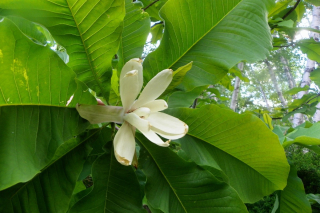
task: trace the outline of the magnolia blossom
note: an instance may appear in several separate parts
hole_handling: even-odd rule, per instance
[[[120,75],[120,95],[123,107],[111,106],[104,106],[98,105],[94,106],[84,105],[77,105],[77,109],[81,117],[86,119],[93,124],[105,122],[109,122],[122,123],[122,125],[116,134],[114,140],[114,151],[116,159],[123,165],[131,165],[135,154],[135,132],[137,128],[147,139],[160,146],[165,147],[169,146],[171,139],[178,139],[184,136],[188,130],[188,126],[180,120],[174,117],[161,112],[159,112],[169,107],[164,100],[156,100],[165,90],[169,85],[172,80],[173,74],[173,70],[166,69],[158,73],[145,87],[136,101],[136,99],[143,85],[142,61],[139,59],[132,59],[124,65]],[[164,142],[159,136],[170,140]]]

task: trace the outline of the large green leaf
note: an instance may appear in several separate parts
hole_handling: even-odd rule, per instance
[[[23,19],[16,19],[12,22],[13,17],[9,18],[4,17],[0,23],[0,76],[1,80],[0,85],[0,105],[43,105],[64,106],[68,105],[68,101],[82,83],[75,81],[76,74],[62,61],[58,55],[47,46],[40,45],[43,35],[39,31],[35,32],[36,25]],[[79,101],[84,93],[82,89],[82,93],[77,93],[74,97],[74,101]],[[24,29],[20,29],[16,26],[24,27]],[[31,32],[26,34],[29,29]],[[86,98],[89,98],[88,93]],[[86,103],[85,99],[82,101]],[[36,40],[38,42],[32,42]],[[31,40],[31,35],[33,40]]]
[[[313,82],[319,86],[320,86],[320,69],[317,69],[313,70],[310,74],[310,79],[313,81],[315,81]]]
[[[0,14],[17,14],[43,25],[50,31],[56,41],[65,48],[70,57],[68,65],[75,71],[79,79],[85,83],[92,89],[98,93],[96,94],[107,96],[109,90],[111,74],[112,74],[111,63],[113,57],[117,52],[122,31],[122,24],[125,13],[124,0],[92,0],[88,1],[70,0],[52,0],[48,1],[38,0],[2,0],[0,3]]]
[[[320,130],[319,132],[320,127],[320,123],[319,122],[314,124],[311,127],[307,128],[305,128],[301,127],[290,133],[286,135],[287,140],[282,144],[284,145],[282,146],[287,147],[294,143],[297,143],[301,145],[308,146],[320,145]]]
[[[80,133],[85,130],[89,123],[80,117],[77,111],[73,109],[55,107],[33,106],[6,106],[0,108],[0,136],[1,140],[0,147],[0,169],[1,173],[0,180],[0,191],[18,183],[28,181],[38,173],[54,159],[60,156],[57,152],[59,147],[65,144],[78,144],[80,139],[76,136]]]
[[[164,212],[170,212],[179,213],[183,212],[196,213],[202,212],[211,213],[228,213],[247,212],[245,207],[235,190],[226,183],[214,176],[211,172],[206,170],[192,162],[188,162],[179,157],[176,153],[169,148],[160,147],[150,142],[141,135],[137,135],[142,147],[141,148],[139,162],[142,169],[147,177],[147,181],[145,191],[148,202],[154,209],[158,209]]]
[[[142,7],[141,2],[132,2],[132,0],[125,0],[126,15],[124,19],[124,27],[121,40],[121,44],[118,53],[119,61],[118,70],[121,70],[122,66],[128,61],[133,58],[141,58],[141,57],[146,40],[150,30],[150,19],[148,13],[144,12],[141,8]]]
[[[216,83],[236,64],[240,61],[244,60],[250,62],[265,58],[271,48],[271,37],[269,28],[267,22],[267,11],[274,1],[268,0],[231,0],[227,1],[223,0],[204,0],[200,1],[188,0],[171,0],[166,3],[160,11],[160,15],[163,19],[165,23],[165,31],[159,48],[148,56],[144,62],[145,78],[149,80],[160,71],[166,68],[171,68],[174,70],[194,60],[192,68],[187,74],[184,80],[184,86],[189,90],[197,86],[206,85]]]
[[[78,201],[69,212],[72,213],[72,212],[76,213],[81,212],[85,213],[116,212],[126,213],[141,212],[145,212],[142,206],[142,197],[139,184],[133,168],[130,166],[126,167],[117,162],[112,151],[109,149],[109,153],[103,155],[98,158],[93,165],[92,174],[94,185],[92,190],[89,194]],[[113,148],[110,145],[109,148]]]
[[[82,145],[72,151],[57,161],[27,182],[18,184],[6,190],[0,192],[0,212],[5,213],[18,213],[22,212],[43,213],[63,213],[67,211],[69,204],[78,176],[81,172],[84,161],[88,151],[84,144]],[[8,174],[4,171],[1,176]],[[29,168],[25,168],[26,171]]]
[[[279,142],[277,135],[271,132],[259,118],[250,114],[244,114],[240,115],[231,111],[230,109],[224,109],[214,105],[208,105],[196,110],[184,108],[169,110],[169,113],[177,117],[185,122],[189,125],[189,134],[180,140],[182,148],[197,164],[210,166],[214,168],[220,167],[229,178],[230,186],[234,187],[244,202],[252,203],[277,190],[281,190],[286,186],[286,182],[289,171],[289,166],[286,159],[285,153]]]
[[[297,213],[301,212],[306,213],[310,213],[312,212],[310,203],[309,202],[306,196],[302,180],[297,176],[297,172],[296,168],[292,165],[290,165],[290,173],[289,173],[287,186],[285,187],[283,191],[279,191],[277,195],[277,201],[276,201],[278,205],[275,206],[272,212],[273,213]]]
[[[308,58],[315,61],[320,62],[320,44],[313,39],[303,39],[305,40],[300,40],[297,44],[300,48],[303,53],[307,54]]]

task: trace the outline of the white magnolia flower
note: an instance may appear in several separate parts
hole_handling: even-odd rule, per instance
[[[169,107],[164,100],[156,100],[165,90],[169,85],[172,80],[173,75],[173,71],[169,69],[164,70],[157,74],[145,87],[136,101],[136,99],[143,85],[142,61],[139,59],[132,59],[124,65],[120,75],[120,95],[123,107],[111,106],[104,106],[98,105],[94,106],[84,105],[77,105],[77,109],[81,117],[86,119],[93,124],[105,122],[111,122],[122,123],[122,125],[116,134],[114,140],[114,150],[116,158],[122,165],[131,165],[135,154],[135,130],[136,128],[147,138],[152,142],[160,146],[167,147],[171,139],[178,139],[184,136],[188,130],[188,126],[180,120],[172,116],[159,112]],[[170,140],[164,142],[158,135]]]

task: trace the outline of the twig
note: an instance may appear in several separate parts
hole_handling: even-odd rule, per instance
[[[154,4],[160,0],[156,0],[150,4],[143,9],[145,11]]]
[[[160,22],[157,22],[153,25],[150,27],[152,28],[157,25],[159,24],[163,24],[163,21],[158,21]]]
[[[290,8],[292,9],[288,11],[282,18],[283,20],[289,16],[297,7],[299,4],[301,0],[297,0],[296,4],[292,7],[294,8]]]

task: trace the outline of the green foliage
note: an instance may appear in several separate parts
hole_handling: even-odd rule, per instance
[[[260,63],[249,64],[266,58],[272,48],[272,37],[267,21],[270,10],[269,23],[272,28],[290,32],[286,28],[294,29],[304,13],[305,6],[300,3],[292,14],[282,19],[282,15],[291,10],[292,1],[278,2],[274,8],[274,0],[202,0],[143,0],[139,1],[123,0],[92,0],[88,1],[68,0],[1,0],[0,5],[0,86],[0,212],[146,212],[146,208],[154,212],[174,213],[191,212],[248,212],[244,203],[260,202],[261,208],[270,210],[273,197],[264,197],[277,191],[279,211],[285,212],[296,211],[298,205],[307,212],[309,208],[301,182],[292,166],[290,171],[283,147],[292,148],[292,142],[319,152],[319,123],[306,125],[293,129],[277,126],[271,131],[276,122],[269,111],[251,106],[236,109],[241,112],[247,109],[254,112],[238,114],[226,107],[233,87],[233,79],[237,76],[243,81],[244,89],[252,94],[240,96],[242,105],[253,103],[264,90],[268,90],[265,99],[276,100],[265,66]],[[144,74],[144,85],[162,69],[174,69],[167,74],[174,79],[162,95],[167,101],[168,105],[166,112],[184,121],[181,136],[171,132],[167,136],[172,139],[169,147],[159,147],[148,140],[140,133],[136,133],[136,145],[134,139],[136,129],[125,116],[134,114],[146,127],[146,132],[150,133],[159,126],[149,124],[154,109],[150,106],[146,115],[135,114],[137,109],[144,112],[146,107],[123,112],[121,108],[121,98],[125,98],[122,92],[131,85],[119,85],[119,79],[124,79],[132,74],[137,79],[137,72],[121,73],[124,64],[132,58],[145,58],[143,62]],[[94,125],[81,118],[74,107],[78,104],[96,105],[98,97],[106,104],[117,105],[121,112],[119,124],[106,122]],[[118,162],[128,160],[113,151],[122,121],[129,127],[120,151],[128,149],[131,135],[134,156],[132,165],[124,166]],[[289,105],[288,111],[299,111],[311,115],[319,99],[315,91]],[[317,57],[315,42],[302,41],[297,45],[311,57]],[[288,64],[294,73],[300,69],[296,55],[290,46],[287,51]],[[315,183],[318,171],[302,181],[308,184],[307,193]],[[279,51],[269,56],[275,69],[279,69]],[[289,45],[288,37],[281,34],[274,44]],[[153,35],[151,43],[160,43],[159,47],[148,48],[146,41],[150,31]],[[157,124],[166,128],[174,128],[168,114],[167,119]],[[148,89],[158,93],[167,81]],[[247,63],[241,72],[235,65],[242,61]],[[278,78],[284,82],[285,74],[277,73]],[[296,89],[285,95],[290,100]],[[315,74],[311,76],[317,84],[319,77]],[[166,103],[160,100],[162,109],[166,109]],[[254,207],[248,206],[249,211],[259,211]],[[151,30],[151,21],[158,21]],[[136,95],[130,90],[126,96]],[[100,106],[101,112],[108,107]],[[266,200],[265,204],[261,204],[262,197]]]

